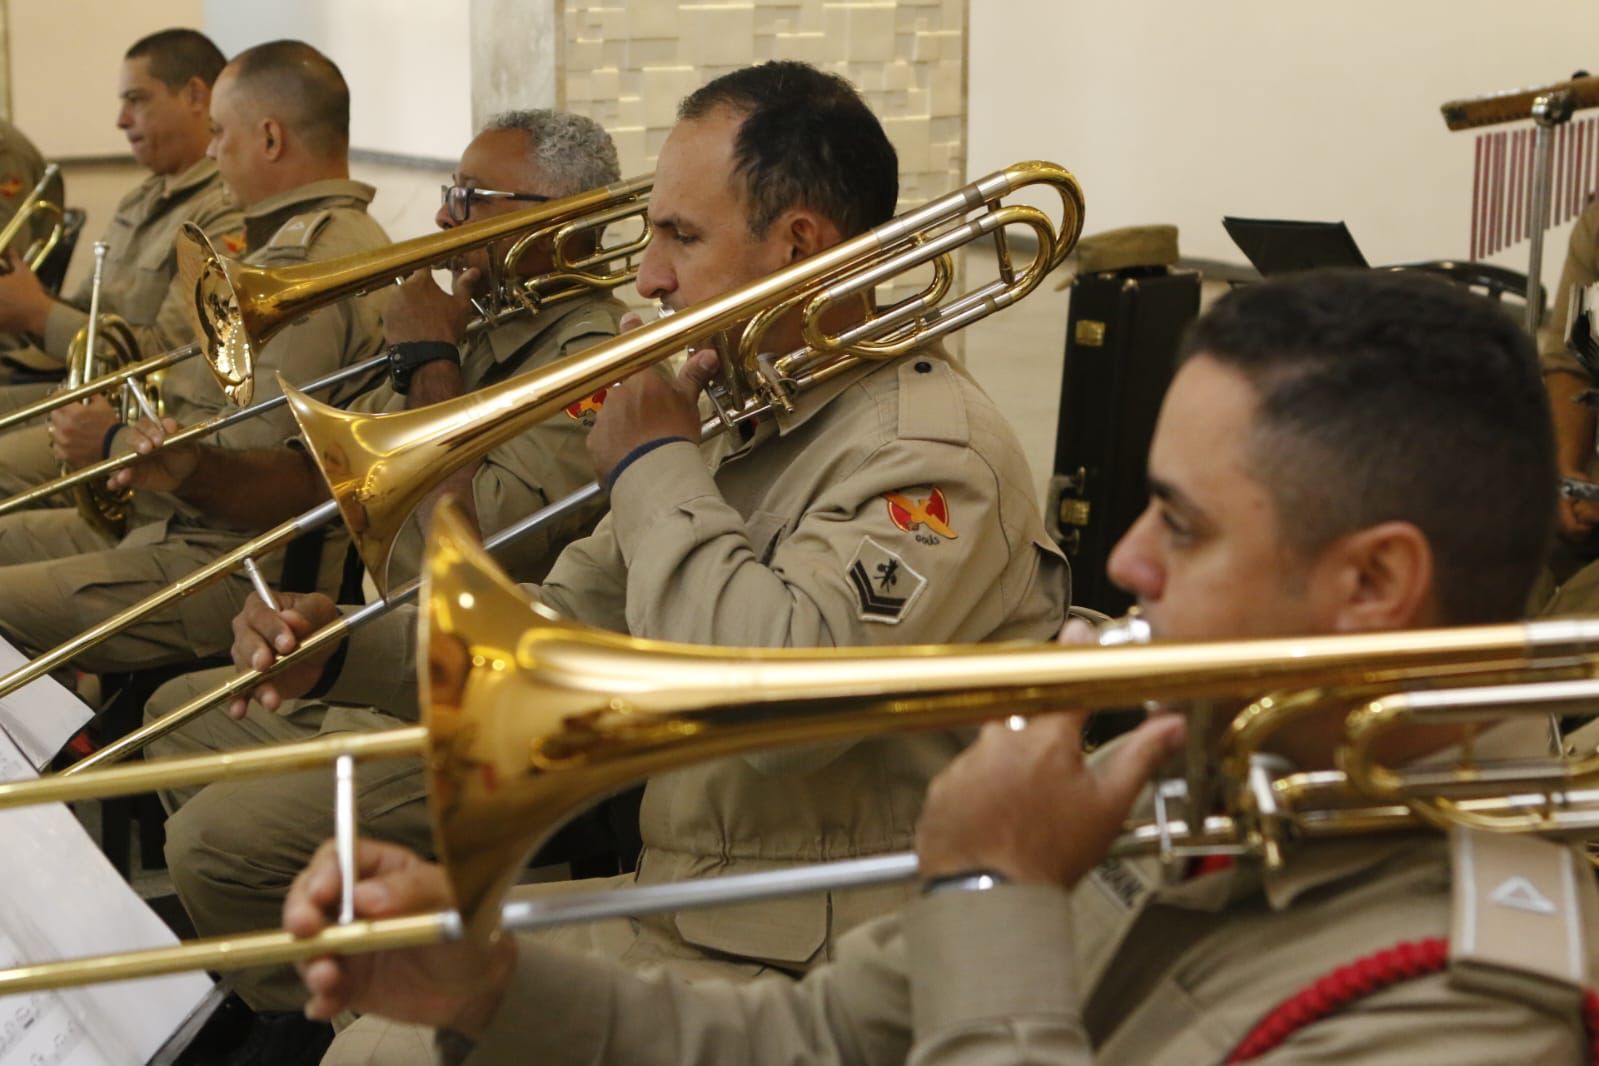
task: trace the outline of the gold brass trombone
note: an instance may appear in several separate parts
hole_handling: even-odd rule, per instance
[[[341,759],[424,757],[437,852],[454,887],[459,913],[353,923],[299,942],[280,932],[213,939],[156,951],[24,965],[0,973],[0,994],[200,968],[231,969],[327,954],[372,951],[485,933],[493,925],[505,887],[536,845],[573,813],[629,783],[694,762],[783,746],[963,725],[999,716],[1048,712],[1062,707],[1250,697],[1266,690],[1326,690],[1335,708],[1357,694],[1497,683],[1509,678],[1569,680],[1584,687],[1559,694],[1567,703],[1599,696],[1599,621],[1569,620],[1413,632],[1118,647],[950,646],[822,650],[724,649],[642,640],[561,621],[492,565],[452,508],[440,508],[424,568],[423,725],[379,733],[359,734],[0,785],[0,808],[91,798],[322,765]],[[1423,827],[1432,817],[1416,813],[1441,796],[1490,828],[1521,832],[1591,832],[1599,822],[1599,758],[1542,766],[1467,763],[1462,771],[1396,769],[1394,782],[1370,796],[1354,786],[1356,772],[1274,770],[1261,746],[1284,719],[1265,699],[1250,707],[1224,739],[1223,765],[1240,760],[1249,772],[1224,782],[1222,815],[1131,826],[1115,847],[1121,855],[1186,850],[1264,853],[1263,832],[1279,840]],[[562,899],[511,915],[519,925],[695,906],[703,886],[722,904],[728,884],[746,891],[749,878],[702,885],[666,885]],[[912,875],[913,858],[890,856],[846,865],[842,871],[780,871],[795,892]],[[1482,690],[1456,692],[1471,716],[1486,714]],[[1542,703],[1494,707],[1494,715],[1547,712]],[[1377,701],[1397,707],[1406,699],[1450,697],[1442,690]],[[1346,758],[1365,759],[1357,739]]]
[[[1012,166],[916,208],[881,226],[733,290],[587,350],[557,365],[423,410],[376,416],[341,411],[310,400],[286,384],[284,389],[308,446],[330,486],[359,553],[380,590],[387,590],[387,565],[396,537],[411,514],[443,476],[595,391],[686,348],[704,343],[748,321],[735,351],[724,352],[723,383],[711,393],[723,421],[730,425],[774,408],[790,409],[793,395],[868,360],[895,357],[1023,299],[1066,256],[1082,231],[1082,193],[1073,175],[1053,163],[1031,162]],[[930,286],[834,333],[825,324],[833,307],[868,299],[875,287],[926,263],[935,266]],[[949,253],[985,236],[994,238],[1001,272],[996,281],[944,303],[950,283]],[[804,342],[791,352],[765,352],[761,345],[780,316],[799,308]],[[1059,226],[1038,209],[1001,202],[1012,193],[1038,185],[1058,194],[1063,208]],[[1013,264],[1004,238],[1012,227],[1032,231],[1038,250],[1020,270]]]
[[[724,380],[712,395],[719,414],[706,433],[790,404],[794,395],[865,361],[899,355],[1021,300],[1068,254],[1081,231],[1083,199],[1075,177],[1055,164],[1029,161],[990,175],[819,254],[550,366],[446,403],[407,413],[363,416],[313,403],[291,387],[284,390],[367,566],[388,602],[400,595],[387,582],[387,561],[395,538],[424,496],[447,474],[565,407],[632,372],[749,322],[724,356]],[[243,674],[109,745],[66,771],[73,775],[117,760],[333,641],[387,609],[371,605],[318,634],[267,670]],[[950,252],[984,236],[994,240],[1000,268],[998,279],[946,302],[952,277]],[[873,288],[926,264],[934,276],[923,289],[832,333],[830,310],[867,301]],[[763,353],[762,343],[778,320],[792,309],[801,316],[804,341],[790,353]],[[1059,225],[1034,208],[1001,203],[1008,195],[1038,185],[1057,194],[1063,207]],[[1025,264],[1013,264],[1005,238],[1010,227],[1021,227],[1037,238],[1037,249]],[[13,686],[9,675],[0,679],[0,696]],[[592,484],[582,491],[585,500],[601,490]]]
[[[32,240],[20,256],[29,269],[36,271],[59,243],[64,233],[64,211],[59,166],[54,163],[47,165],[39,181],[18,205],[15,214],[0,231],[0,256],[10,250],[27,228],[38,224],[38,216],[50,219],[50,228],[45,238]]]

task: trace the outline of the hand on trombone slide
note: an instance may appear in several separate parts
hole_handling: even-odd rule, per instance
[[[231,653],[235,667],[241,671],[267,669],[280,656],[288,654],[300,646],[301,641],[330,623],[340,615],[332,598],[319,593],[276,592],[280,609],[272,609],[253,591],[232,624],[234,637]],[[254,688],[249,697],[268,711],[277,711],[285,701],[298,698],[314,688],[338,645],[329,644],[320,654],[315,652]],[[226,711],[233,719],[242,719],[247,712],[249,700],[241,696],[230,701]]]
[[[675,437],[695,443],[700,441],[702,420],[698,404],[699,396],[714,378],[720,365],[716,351],[706,349],[694,352],[673,378],[652,367],[639,372],[610,387],[586,441],[598,481],[608,484],[617,465],[640,445]]]
[[[497,933],[486,942],[467,940],[441,945],[348,956],[315,958],[296,965],[311,996],[306,1008],[307,1017],[326,1020],[347,1009],[362,1012],[378,1010],[388,1017],[449,1030],[469,1037],[477,1035],[491,1018],[508,984],[516,959],[515,938]],[[355,918],[374,919],[454,909],[454,902],[443,869],[396,845],[363,839],[356,842]],[[341,902],[342,887],[335,842],[328,840],[296,878],[284,903],[284,927],[298,938],[314,935],[335,923]]]
[[[167,437],[178,432],[180,427],[174,419],[165,419],[159,424],[149,419],[142,419],[127,429],[127,436],[133,451],[149,458],[114,472],[106,480],[112,490],[132,489],[163,492],[175,492],[189,479],[199,464],[198,445],[190,443],[156,449],[165,442]]]

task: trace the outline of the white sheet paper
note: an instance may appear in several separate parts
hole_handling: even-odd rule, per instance
[[[72,693],[49,677],[43,677],[0,699],[0,731],[12,738],[26,759],[30,769],[43,766],[92,716],[92,711]],[[28,662],[27,658],[5,640],[0,639],[0,676]],[[0,775],[0,780],[10,780],[10,775]]]
[[[0,810],[0,853],[7,860],[0,890],[0,966],[20,960],[43,961],[175,944],[174,935],[118,874],[64,804]],[[208,993],[212,983],[203,973],[178,975],[0,998],[0,1066],[143,1066]],[[0,736],[0,780],[15,780],[35,776],[18,747]]]

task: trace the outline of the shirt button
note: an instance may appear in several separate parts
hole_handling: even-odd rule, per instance
[[[932,366],[930,362],[924,360],[917,362],[914,366],[916,372],[924,374],[931,372]]]

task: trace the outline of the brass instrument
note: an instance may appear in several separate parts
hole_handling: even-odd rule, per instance
[[[299,942],[281,932],[219,938],[155,951],[20,966],[0,973],[0,994],[200,968],[225,969],[420,944],[488,931],[505,888],[535,846],[583,806],[639,779],[694,762],[777,747],[968,724],[999,716],[1043,713],[1067,707],[1256,696],[1263,691],[1295,691],[1300,696],[1260,698],[1236,718],[1222,742],[1222,814],[1132,826],[1116,845],[1117,853],[1220,851],[1271,855],[1273,841],[1419,827],[1459,809],[1489,828],[1515,832],[1591,832],[1599,823],[1598,758],[1536,765],[1465,761],[1461,767],[1386,770],[1367,757],[1373,734],[1414,712],[1459,718],[1434,706],[1455,696],[1475,715],[1485,714],[1482,690],[1446,691],[1451,686],[1494,685],[1509,679],[1564,681],[1566,702],[1599,695],[1599,621],[1569,620],[1394,633],[1119,646],[995,645],[819,650],[724,649],[636,639],[561,621],[492,565],[451,506],[434,522],[424,574],[423,725],[379,733],[359,734],[0,785],[0,808],[92,798],[324,765],[336,759],[424,757],[437,852],[453,886],[460,912],[350,923]],[[1300,714],[1354,706],[1343,772],[1276,767],[1266,749],[1272,732]],[[667,885],[554,900],[531,917],[535,923],[694,905],[694,885]],[[914,859],[892,856],[849,864],[844,874],[881,880],[913,875]],[[1522,691],[1497,689],[1496,715],[1546,712],[1548,701],[1520,703]],[[776,871],[806,889],[840,884],[823,871]]]
[[[718,415],[706,433],[790,404],[794,395],[866,360],[894,357],[1017,302],[1066,257],[1081,231],[1083,200],[1075,177],[1057,165],[1032,161],[990,175],[826,251],[548,367],[447,402],[403,414],[362,415],[317,405],[286,385],[297,418],[369,570],[387,601],[398,595],[387,581],[387,562],[394,540],[424,496],[447,474],[595,390],[697,343],[749,322],[724,360],[729,370],[714,396]],[[317,650],[385,609],[376,606],[309,638],[306,645],[259,672],[251,671],[145,725],[66,771],[73,774],[115,761]],[[933,276],[925,288],[833,333],[832,309],[867,298],[874,287],[928,264]],[[993,238],[1001,271],[995,281],[946,301],[953,276],[949,253],[983,236]],[[1063,207],[1059,226],[1035,208],[1001,204],[1005,196],[1036,185],[1055,192]],[[803,343],[791,352],[763,353],[761,344],[780,319],[792,311],[803,321]],[[1037,249],[1024,265],[1013,264],[1004,237],[1016,225],[1037,237]],[[0,695],[37,675],[31,671],[0,677]]]
[[[581,293],[613,288],[631,279],[637,270],[630,260],[648,243],[648,231],[608,246],[603,240],[605,226],[643,214],[650,182],[646,177],[362,253],[295,266],[270,268],[252,266],[219,256],[198,226],[186,223],[176,238],[180,285],[195,294],[189,309],[192,327],[220,389],[239,410],[186,427],[163,442],[161,448],[185,445],[281,406],[282,396],[252,405],[255,350],[286,325],[322,307],[376,290],[404,275],[498,241],[515,238],[515,244],[497,267],[504,278],[474,324],[477,329],[516,314],[545,307]],[[147,457],[131,452],[100,461],[0,501],[0,516],[97,482]],[[550,240],[555,263],[549,272],[527,279],[511,273],[521,255],[535,240]],[[1,421],[0,429],[97,390],[83,386],[37,402]],[[299,386],[304,393],[374,372],[387,356],[380,356]],[[150,362],[149,371],[163,370],[188,354],[184,349]],[[109,386],[132,374],[130,369],[103,380]]]
[[[724,353],[722,382],[710,392],[722,421],[729,426],[775,408],[790,409],[794,393],[835,377],[863,361],[898,356],[1019,301],[1066,257],[1082,231],[1082,193],[1073,175],[1053,163],[1031,162],[1014,165],[760,279],[591,348],[562,363],[423,410],[385,415],[361,415],[318,404],[285,385],[295,417],[337,503],[364,563],[381,591],[388,588],[387,566],[396,535],[440,478],[598,389],[747,322],[734,349]],[[951,281],[950,253],[983,236],[993,238],[1001,269],[998,280],[945,302]],[[874,288],[910,270],[931,263],[934,279],[923,290],[830,333],[834,309],[869,300]],[[1036,208],[1001,203],[1006,196],[1037,185],[1058,194],[1063,210],[1059,226]],[[792,311],[801,316],[803,341],[794,351],[768,352],[762,346],[771,329]],[[1023,267],[1013,264],[1004,237],[1015,226],[1037,237],[1037,251]]]
[[[188,308],[195,336],[213,353],[220,372],[230,379],[230,399],[247,405],[254,380],[255,350],[287,324],[321,307],[374,291],[414,271],[508,238],[515,241],[498,265],[501,283],[492,298],[532,311],[582,293],[615,288],[630,281],[637,269],[628,262],[648,244],[648,229],[617,244],[605,245],[604,228],[619,221],[643,217],[653,178],[641,177],[565,197],[524,210],[473,222],[373,250],[307,264],[273,268],[253,266],[219,256],[199,228],[187,224],[178,236],[177,252],[180,283],[195,296]],[[524,251],[538,241],[550,241],[554,260],[552,272],[522,280],[515,268]]]
[[[47,165],[39,181],[18,205],[15,213],[0,232],[0,255],[8,253],[24,232],[25,227],[36,226],[40,218],[50,218],[50,228],[45,238],[32,240],[19,255],[30,270],[37,271],[62,238],[64,233],[64,220],[63,193],[58,164]]]

